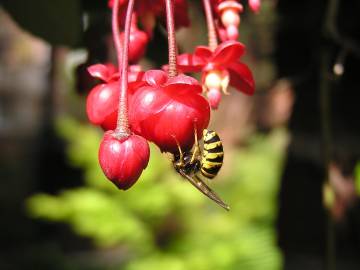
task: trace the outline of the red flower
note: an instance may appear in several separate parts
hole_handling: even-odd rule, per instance
[[[144,29],[151,38],[152,32],[156,22],[156,18],[165,18],[165,0],[139,0],[135,2],[134,11],[138,17]],[[174,0],[174,10],[175,24],[176,28],[185,27],[189,26],[188,7],[186,0]],[[125,14],[128,2],[128,0],[120,0],[119,7],[120,5],[120,14]],[[113,6],[113,0],[109,0],[108,5],[111,9]],[[120,16],[120,18],[124,18],[126,16]],[[119,23],[123,24],[123,20]]]
[[[255,85],[251,70],[245,64],[240,62],[240,57],[245,53],[245,47],[242,43],[234,41],[226,41],[219,45],[214,52],[210,50],[210,48],[203,46],[198,46],[195,50],[194,54],[183,54],[178,56],[178,68],[184,72],[198,72],[202,71],[202,79],[203,87],[205,92],[212,90],[212,95],[214,95],[214,88],[218,91],[222,90],[225,94],[229,93],[227,91],[228,84],[234,87],[238,90],[248,95],[252,95],[254,92]],[[211,104],[213,108],[217,107],[216,104]],[[218,96],[215,100],[219,100]]]
[[[227,1],[222,1],[217,5],[216,10],[220,19],[222,27],[219,27],[220,38],[224,41],[227,40],[237,40],[239,35],[238,30],[240,23],[240,16],[239,14],[243,12],[243,7],[239,2],[232,0],[225,0]]]
[[[149,146],[146,140],[140,136],[135,135],[131,135],[127,138],[119,139],[116,136],[114,131],[107,131],[104,135],[103,139],[101,142],[99,150],[99,162],[102,169],[107,178],[115,184],[120,189],[126,190],[132,186],[138,179],[143,171],[147,166],[149,159],[150,152],[149,150]]]
[[[143,31],[139,30],[136,25],[136,23],[132,23],[130,31],[130,41],[129,39],[130,45],[129,43],[128,59],[130,63],[136,63],[144,56],[149,39],[147,34]],[[124,32],[121,33],[121,37],[123,40],[124,36]]]
[[[178,151],[177,141],[183,150],[191,149],[194,143],[194,130],[196,129],[199,138],[209,122],[210,114],[209,105],[205,98],[201,96],[201,87],[195,79],[184,75],[179,75],[170,79],[162,70],[150,70],[145,73],[144,78],[147,84],[137,89],[130,99],[129,108],[129,120],[132,131],[155,143],[162,151],[174,153]]]
[[[261,1],[259,0],[249,0],[249,5],[252,11],[256,13],[259,12],[261,5]]]
[[[86,107],[87,115],[91,123],[96,125],[100,125],[104,130],[115,129],[116,127],[117,115],[117,111],[119,99],[119,75],[116,71],[116,68],[110,64],[107,65],[97,64],[88,68],[89,73],[94,77],[102,80],[104,83],[95,86],[90,92],[87,98]],[[140,66],[131,66],[128,76],[130,93],[132,88],[138,85],[141,85],[140,79],[144,73],[139,70]]]

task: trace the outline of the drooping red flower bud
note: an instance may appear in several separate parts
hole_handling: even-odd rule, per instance
[[[184,75],[179,75],[170,79],[167,74],[160,70],[150,70],[145,73],[144,78],[147,84],[136,90],[129,101],[129,120],[132,131],[155,143],[163,152],[170,152],[174,153],[178,151],[177,142],[184,150],[192,148],[194,141],[194,129],[200,138],[204,128],[206,128],[209,122],[210,114],[209,104],[201,94],[201,87],[195,79]]]
[[[137,63],[144,55],[146,51],[147,45],[149,41],[149,38],[147,34],[143,31],[139,30],[138,26],[137,25],[137,17],[135,13],[133,13],[132,16],[130,30],[129,42],[128,55],[128,61],[131,63]],[[124,32],[122,32],[120,36],[123,41],[124,39]]]
[[[130,63],[136,63],[144,56],[149,39],[148,38],[147,34],[143,31],[139,30],[135,25],[132,25],[130,35],[130,41],[128,55],[128,59]],[[123,34],[122,32],[122,36],[123,38]]]
[[[111,130],[116,128],[117,115],[117,111],[119,99],[119,75],[116,71],[116,68],[110,64],[106,65],[99,64],[88,67],[88,71],[93,76],[105,82],[96,86],[90,91],[90,92],[87,98],[86,107],[87,115],[91,123],[95,125],[100,125],[105,130]],[[139,71],[139,66],[131,66],[128,76],[129,84],[129,93],[134,85],[142,84],[140,80],[144,72]]]
[[[150,152],[148,142],[140,136],[136,135],[130,135],[129,137],[120,139],[116,137],[116,133],[113,131],[107,131],[102,139],[99,150],[99,162],[102,169],[107,178],[115,184],[120,189],[126,190],[136,183],[142,172],[147,166],[149,159]]]
[[[226,33],[222,32],[222,35],[220,35],[223,41],[226,40],[237,40],[239,35],[238,30],[238,28],[240,24],[240,15],[243,11],[243,6],[239,3],[236,1],[232,0],[228,0],[222,2],[218,4],[217,9],[217,11],[221,20],[222,25],[224,26],[225,32]]]
[[[149,37],[152,37],[153,28],[158,17],[162,23],[166,21],[161,19],[165,17],[165,4],[164,0],[139,0],[135,2],[134,10],[144,30]],[[174,0],[174,12],[175,26],[176,28],[185,27],[189,26],[190,22],[188,14],[188,5],[186,0]],[[124,14],[127,6],[128,0],[123,0],[119,2],[120,8],[119,14]],[[111,9],[113,6],[113,0],[109,0],[108,5]],[[123,20],[121,20],[119,24],[123,24]]]
[[[259,0],[249,0],[249,2],[248,2],[250,7],[253,12],[258,13],[260,9],[261,5],[261,1]]]

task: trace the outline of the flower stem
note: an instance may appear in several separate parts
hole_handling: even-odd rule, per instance
[[[117,59],[119,68],[120,68],[120,63],[122,62],[121,57],[122,59],[122,47],[120,35],[119,24],[118,20],[119,6],[119,1],[117,0],[115,0],[113,5],[112,12],[112,29],[113,39],[117,55]]]
[[[212,11],[210,0],[203,0],[203,5],[204,7],[207,24],[208,32],[208,45],[213,52],[217,47],[218,45],[218,43],[216,31],[215,24]]]
[[[169,62],[169,66],[168,73],[169,77],[175,77],[177,74],[177,48],[175,34],[175,27],[173,9],[174,11],[174,4],[173,0],[166,0],[166,6],[167,26],[168,38]]]
[[[128,83],[128,51],[130,35],[131,21],[134,3],[134,0],[129,0],[126,15],[124,35],[123,46],[121,46],[121,41],[118,20],[119,0],[115,0],[113,8],[112,21],[113,36],[116,49],[117,53],[119,69],[120,79],[120,92],[118,109],[118,113],[117,126],[115,132],[117,137],[120,138],[128,137],[131,133],[129,126],[128,117],[128,97],[127,93]]]

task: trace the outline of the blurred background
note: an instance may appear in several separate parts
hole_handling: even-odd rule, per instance
[[[359,80],[360,34],[360,1],[310,1],[263,0],[259,14],[244,11],[240,28],[240,39],[248,48],[243,61],[251,66],[256,82],[256,95],[250,98],[232,89],[230,97],[225,97],[218,110],[212,114],[211,128],[217,130],[223,141],[225,154],[224,166],[217,178],[209,183],[231,207],[231,212],[226,212],[197,191],[174,172],[169,158],[152,145],[150,163],[138,182],[128,192],[120,191],[104,177],[98,164],[97,153],[102,131],[87,122],[85,111],[86,95],[94,84],[85,69],[92,64],[114,60],[107,1],[61,0],[45,1],[41,0],[21,1],[1,0],[0,5],[0,178],[2,185],[0,192],[0,269],[138,270],[227,269],[257,270],[296,269],[360,269],[360,162]],[[190,52],[194,47],[207,41],[205,21],[199,1],[188,1],[192,26],[177,33],[180,52]],[[143,68],[158,67],[167,62],[167,40],[162,27],[158,26],[142,63]]]

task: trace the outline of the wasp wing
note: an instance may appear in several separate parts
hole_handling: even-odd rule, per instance
[[[179,170],[180,175],[186,179],[196,188],[206,196],[215,202],[226,210],[229,210],[230,208],[227,204],[223,202],[221,198],[208,186],[198,177],[195,175],[194,174],[194,178],[186,174],[181,170]]]

